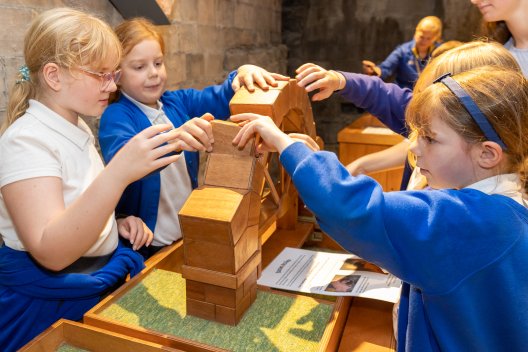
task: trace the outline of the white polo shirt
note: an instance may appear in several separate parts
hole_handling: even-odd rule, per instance
[[[155,246],[164,246],[169,245],[182,237],[179,221],[178,214],[192,191],[192,184],[187,169],[184,153],[181,153],[178,160],[164,168],[160,173],[160,197],[158,205],[158,213],[154,232],[154,236],[152,244]],[[168,124],[174,127],[172,123],[166,115],[163,109],[163,104],[159,100],[157,109],[148,106],[134,99],[125,93],[121,91],[121,93],[137,106],[147,117],[153,125],[160,124]]]
[[[95,147],[93,134],[84,121],[79,117],[77,127],[36,100],[30,100],[27,112],[13,123],[0,138],[0,188],[14,182],[27,179],[41,177],[59,177],[62,181],[64,201],[66,208],[83,193],[104,168],[102,160]],[[112,253],[117,246],[118,240],[117,225],[113,212],[107,222],[97,241],[83,256],[100,256]],[[15,231],[14,226],[8,214],[4,200],[0,193],[0,233],[6,245],[14,250],[25,250]]]

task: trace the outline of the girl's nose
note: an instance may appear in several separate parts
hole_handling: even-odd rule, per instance
[[[419,151],[418,138],[412,138],[410,142],[409,150],[418,157],[420,155]]]

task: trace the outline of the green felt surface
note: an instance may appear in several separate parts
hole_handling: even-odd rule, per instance
[[[230,326],[186,315],[185,292],[185,281],[180,274],[163,270],[154,270],[120,299],[99,314],[104,317],[116,321],[146,328],[162,333],[185,338],[232,351],[301,351],[305,352],[316,351],[332,312],[333,305],[321,303],[310,297],[302,296],[295,297],[259,291],[256,300],[237,326]]]

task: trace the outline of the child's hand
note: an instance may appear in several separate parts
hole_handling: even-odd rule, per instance
[[[310,63],[306,63],[298,68],[296,71],[297,75],[296,78],[300,87],[304,87],[307,92],[311,92],[315,90],[319,89],[319,92],[315,94],[312,98],[313,101],[318,101],[323,100],[331,96],[334,91],[345,88],[345,78],[339,73],[335,71],[325,69],[317,65]]]
[[[212,143],[214,143],[211,122],[214,118],[211,114],[207,113],[199,118],[193,118],[175,130],[175,138],[170,143],[177,145],[178,150],[197,151],[212,151]]]
[[[118,231],[123,238],[128,239],[133,246],[133,250],[137,250],[144,245],[147,247],[150,245],[153,239],[153,233],[140,218],[133,216],[129,216],[125,218],[117,219]]]
[[[363,73],[369,75],[381,76],[381,70],[374,62],[366,60],[364,60],[363,59],[362,64]]]
[[[265,90],[269,89],[269,85],[276,88],[277,84],[276,80],[289,80],[289,77],[279,74],[275,73],[271,73],[264,69],[260,67],[253,65],[242,65],[237,71],[237,74],[233,81],[232,85],[232,89],[236,92],[241,86],[246,86],[247,90],[251,92],[255,91],[254,82],[261,88]]]
[[[230,119],[234,122],[243,122],[243,126],[237,135],[233,140],[233,144],[238,146],[238,148],[243,148],[250,139],[257,133],[261,136],[262,142],[257,147],[257,152],[276,151],[282,152],[285,148],[294,142],[289,136],[285,134],[278,128],[270,117],[251,113],[242,113],[244,114],[233,115]]]
[[[168,142],[177,138],[177,131],[167,124],[161,124],[148,127],[139,133],[127,142],[118,152],[110,162],[107,167],[108,171],[112,173],[112,178],[121,186],[129,184],[158,169],[160,169],[176,161],[180,155],[167,155],[169,154],[178,151],[179,145]]]
[[[309,136],[304,134],[296,133],[289,133],[288,136],[295,142],[301,142],[307,146],[309,148],[314,151],[320,151],[320,148],[316,141],[314,140]]]
[[[353,176],[356,176],[362,174],[366,174],[367,172],[363,165],[362,160],[361,158],[355,160],[346,166],[347,171]]]

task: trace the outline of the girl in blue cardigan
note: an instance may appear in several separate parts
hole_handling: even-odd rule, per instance
[[[193,189],[197,186],[199,159],[198,151],[211,151],[213,142],[211,126],[209,121],[213,118],[225,119],[229,117],[229,101],[240,86],[245,85],[249,91],[254,91],[254,82],[264,89],[277,85],[276,79],[289,79],[281,75],[270,73],[256,66],[245,65],[230,73],[222,84],[207,87],[203,90],[189,89],[166,91],[167,74],[164,62],[164,39],[152,23],[141,17],[121,23],[115,30],[123,46],[124,56],[120,65],[122,75],[119,85],[121,97],[107,108],[101,119],[99,134],[99,139],[103,156],[106,162],[110,162],[121,148],[134,136],[150,126],[162,123],[171,125],[180,140],[178,149],[185,149],[176,162],[131,184],[125,191],[115,211],[123,216],[133,215],[142,219],[144,223],[139,226],[124,228],[126,242],[147,258],[164,246],[168,245],[182,237],[177,214]]]
[[[311,151],[282,133],[269,118],[253,114],[233,116],[234,121],[248,121],[233,142],[242,147],[254,133],[259,133],[264,141],[258,148],[278,151],[283,165],[290,175],[306,205],[314,212],[322,228],[346,249],[386,269],[410,284],[409,299],[400,303],[407,305],[405,315],[400,314],[398,347],[399,351],[522,351],[528,344],[528,294],[528,212],[526,208],[526,159],[528,148],[528,107],[527,82],[519,71],[492,66],[484,66],[452,76],[448,73],[437,78],[435,82],[413,96],[406,111],[407,122],[418,137],[410,146],[429,184],[434,190],[384,193],[375,181],[365,176],[352,177],[332,153]]]

